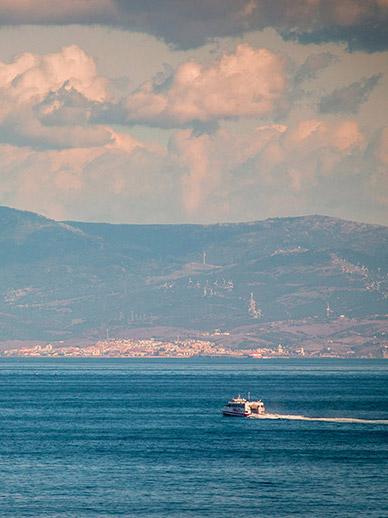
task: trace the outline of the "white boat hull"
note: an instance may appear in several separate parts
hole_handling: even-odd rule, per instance
[[[223,408],[222,412],[224,416],[237,417],[248,417],[266,413],[265,412],[265,408],[263,402],[260,400],[256,400],[252,401],[244,398],[239,395],[231,399]]]
[[[236,412],[224,410],[223,413],[224,416],[237,417],[248,417],[252,414],[248,412],[241,413],[243,412]]]

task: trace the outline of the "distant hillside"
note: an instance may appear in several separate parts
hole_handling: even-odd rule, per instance
[[[0,207],[0,339],[29,339],[58,340],[81,336],[100,337],[102,333],[122,333],[135,327],[166,326],[201,329],[234,328],[260,322],[301,319],[311,317],[324,321],[342,314],[357,318],[380,317],[387,313],[388,273],[388,228],[351,222],[323,216],[280,218],[251,223],[208,225],[114,225],[99,223],[57,222],[32,213]]]

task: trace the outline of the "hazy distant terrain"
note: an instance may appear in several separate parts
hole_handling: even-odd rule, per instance
[[[99,338],[103,336],[125,336],[142,327],[144,333],[155,328],[203,330],[236,330],[254,326],[254,336],[260,336],[258,328],[264,326],[269,332],[281,322],[294,326],[296,321],[327,327],[333,321],[354,319],[369,323],[368,333],[384,333],[382,323],[388,310],[388,228],[345,221],[323,216],[272,219],[253,223],[210,225],[114,225],[95,223],[57,222],[32,213],[0,207],[0,340],[64,340],[74,338]],[[279,340],[285,330],[279,329]]]

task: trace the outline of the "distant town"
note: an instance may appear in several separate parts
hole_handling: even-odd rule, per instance
[[[188,339],[169,341],[152,339],[115,339],[98,341],[94,344],[84,346],[57,344],[36,344],[23,347],[4,349],[1,354],[4,357],[81,357],[85,358],[92,357],[119,358],[182,358],[205,357],[227,357],[267,359],[272,358],[331,358],[372,357],[369,355],[357,356],[350,350],[340,354],[327,347],[314,351],[305,351],[303,346],[290,349],[285,347],[281,344],[275,347],[252,347],[245,349],[231,349],[208,340]],[[377,357],[388,358],[388,346],[384,346]]]

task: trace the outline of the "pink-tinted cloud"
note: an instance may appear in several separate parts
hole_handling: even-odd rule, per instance
[[[302,206],[312,197],[315,190],[319,191],[319,186],[328,182],[330,177],[339,179],[356,177],[366,162],[365,151],[367,147],[367,138],[355,120],[333,120],[311,119],[301,121],[292,127],[270,124],[258,127],[255,132],[243,135],[236,135],[222,129],[210,135],[204,134],[197,136],[186,130],[176,133],[171,149],[182,170],[181,176],[182,203],[187,215],[191,217],[202,215],[209,211],[221,221],[227,219],[227,213],[236,215],[239,211],[250,210],[254,214],[255,200],[250,198],[255,195],[264,209],[270,208],[272,215],[276,214],[275,206],[281,199],[285,212],[298,203]]]
[[[0,196],[0,202],[30,209],[58,218],[102,219],[144,222],[194,221],[199,222],[249,219],[306,212],[330,212],[359,204],[367,211],[371,204],[386,204],[387,166],[387,133],[382,131],[372,138],[356,119],[311,113],[303,120],[296,109],[286,112],[301,81],[312,78],[334,59],[327,53],[314,54],[298,69],[287,62],[284,57],[267,49],[255,49],[247,45],[239,45],[236,50],[207,65],[192,61],[182,63],[164,82],[146,82],[119,105],[110,98],[108,82],[98,74],[94,60],[80,48],[72,46],[48,55],[24,54],[7,63],[0,63]],[[143,143],[103,122],[105,117],[97,118],[95,114],[111,107],[116,110],[111,120],[129,125],[138,123],[179,129],[172,136],[168,149]],[[247,10],[258,8],[252,1]],[[277,116],[281,122],[273,124]]]
[[[205,134],[193,139],[190,131],[185,130],[176,134],[174,140],[174,149],[177,157],[182,166],[184,172],[182,178],[182,202],[185,210],[188,215],[194,215],[200,208],[204,199],[211,190],[211,185],[214,181],[218,171],[213,169],[213,174],[209,175],[211,157],[209,152],[209,148],[211,137]]]
[[[0,168],[1,172],[0,193],[0,204],[7,204],[46,214],[51,217],[62,219],[86,218],[97,219],[107,219],[119,221],[129,217],[139,221],[147,216],[147,210],[151,219],[156,212],[161,221],[170,216],[168,209],[174,196],[170,191],[174,187],[171,176],[167,175],[165,154],[155,146],[148,146],[139,142],[127,135],[113,132],[112,142],[104,146],[58,150],[39,150],[8,145],[0,145]]]
[[[292,126],[270,124],[259,126],[254,131],[238,133],[222,128],[210,134],[195,135],[188,129],[176,131],[167,150],[147,146],[124,134],[112,133],[112,142],[103,146],[60,150],[37,150],[12,146],[0,146],[0,203],[21,207],[64,219],[85,219],[142,222],[170,222],[175,221],[202,222],[256,219],[281,215],[295,215],[303,213],[328,213],[350,218],[352,206],[361,219],[371,219],[372,209],[380,214],[388,200],[386,192],[388,132],[383,130],[371,138],[354,119],[316,119],[301,120]]]
[[[299,150],[313,152],[322,149],[332,148],[341,152],[349,152],[353,149],[361,147],[364,141],[364,138],[357,121],[353,119],[333,120],[310,119],[301,121],[293,127],[289,128],[282,139],[285,151],[292,151]]]
[[[9,63],[0,62],[0,137],[3,142],[40,147],[69,147],[102,145],[110,141],[110,133],[104,128],[87,126],[88,103],[102,102],[108,99],[106,80],[98,75],[94,60],[78,47],[74,45],[63,48],[60,52],[43,55],[24,53]],[[59,110],[63,98],[70,95],[74,91],[80,100],[77,114],[74,108],[67,121],[50,121],[50,115]]]
[[[106,81],[101,77],[97,75],[95,61],[78,46],[73,45],[63,48],[60,52],[42,55],[37,55],[26,53],[19,56],[11,63],[0,63],[0,88],[6,91],[7,97],[20,103],[41,101],[49,92],[58,90],[64,85],[69,89],[73,88],[86,98],[93,101],[104,101],[107,95]]]
[[[190,125],[196,122],[206,123],[217,120],[244,117],[261,117],[278,114],[285,109],[287,84],[286,64],[282,57],[266,49],[255,49],[245,44],[237,45],[235,52],[223,55],[220,59],[211,65],[205,66],[195,62],[187,62],[180,65],[165,85],[154,85],[151,81],[145,84],[127,98],[123,106],[128,122],[170,127]]]

